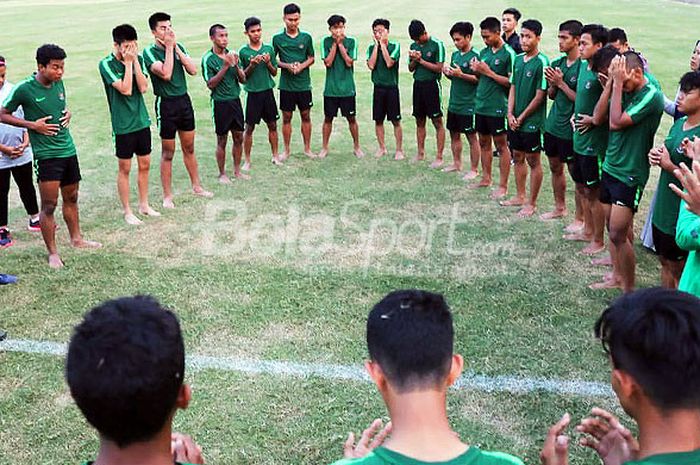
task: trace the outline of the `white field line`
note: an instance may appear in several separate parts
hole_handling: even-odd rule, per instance
[[[369,378],[362,367],[350,365],[307,363],[205,356],[206,355],[191,355],[187,357],[188,369],[195,371],[208,369],[256,374],[264,374],[299,377],[317,377],[332,380],[341,380],[369,382]],[[590,397],[612,397],[613,393],[609,386],[603,383],[577,380],[565,380],[511,376],[486,376],[469,371],[464,373],[454,386],[459,389],[493,392],[504,392],[522,394],[540,391],[556,394]],[[0,342],[0,351],[59,356],[64,356],[66,352],[66,344],[61,343],[27,340],[8,340]]]

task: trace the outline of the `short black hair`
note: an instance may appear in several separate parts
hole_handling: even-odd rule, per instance
[[[624,44],[628,42],[627,33],[621,28],[613,28],[609,30],[609,42],[619,42]]]
[[[472,36],[474,28],[471,22],[465,21],[461,21],[454,24],[451,28],[449,33],[451,37],[455,32],[465,37],[468,36]]]
[[[301,9],[297,4],[293,3],[288,3],[290,4],[285,5],[283,9],[283,14],[286,15],[301,13]]]
[[[329,27],[331,27],[337,24],[344,24],[346,23],[346,19],[342,15],[334,14],[327,19],[327,23]]]
[[[6,64],[6,60],[4,56],[0,55],[0,66],[5,66]]]
[[[650,288],[623,295],[612,303],[603,313],[594,325],[595,334],[609,354],[614,367],[627,373],[638,383],[654,405],[662,410],[692,408],[700,408],[700,299],[685,292],[661,288]]]
[[[682,92],[687,93],[691,91],[696,89],[700,89],[700,71],[692,71],[683,75],[680,80],[680,88]],[[3,61],[1,56],[0,61]]]
[[[645,66],[645,62],[637,51],[629,50],[621,54],[625,58],[626,62],[626,67],[628,70],[639,69],[644,70]]]
[[[261,25],[261,20],[257,17],[248,17],[244,22],[244,27],[246,31],[247,31],[254,26]]]
[[[227,28],[223,25],[218,23],[214,24],[209,28],[209,36],[212,37],[215,35],[217,30],[224,30]]]
[[[505,9],[502,13],[502,15],[509,14],[513,15],[516,21],[516,22],[520,20],[522,16],[522,15],[518,9],[512,7]]]
[[[149,27],[153,32],[157,26],[158,22],[169,21],[171,20],[171,16],[169,14],[162,12],[156,12],[150,16],[148,20]]]
[[[527,29],[533,32],[536,36],[540,37],[543,29],[542,23],[538,20],[534,19],[529,19],[524,21],[521,25],[521,29]]]
[[[410,23],[408,27],[409,37],[415,41],[419,39],[426,31],[425,26],[423,22],[417,19],[413,19]]]
[[[370,358],[378,364],[394,388],[400,391],[436,386],[443,382],[450,370],[453,351],[454,332],[451,313],[442,295],[420,290],[398,290],[390,293],[374,306],[368,316],[366,337]]]
[[[583,25],[580,21],[573,19],[562,22],[559,26],[559,32],[568,32],[571,36],[576,37],[580,37]]]
[[[590,35],[593,43],[596,44],[600,44],[604,47],[609,41],[609,32],[607,28],[600,24],[587,24],[583,26],[581,31],[581,35],[586,34],[586,33]]]
[[[64,60],[67,56],[66,52],[62,48],[57,45],[53,44],[44,44],[37,49],[36,54],[36,60],[38,65],[47,66],[51,60]]]
[[[501,23],[499,19],[495,17],[491,16],[486,18],[480,22],[480,30],[487,30],[493,33],[500,33],[501,29]]]
[[[372,29],[376,28],[375,27],[380,25],[385,27],[385,29],[389,30],[390,28],[390,21],[387,19],[382,18],[378,18],[373,21],[372,25]]]
[[[591,68],[594,72],[598,73],[602,72],[606,72],[613,58],[620,55],[617,49],[610,45],[606,45],[597,51],[591,58]]]
[[[137,32],[135,28],[131,25],[127,24],[123,24],[115,27],[112,31],[112,36],[114,43],[119,45],[126,41],[134,41],[138,39]]]
[[[87,420],[100,434],[122,448],[136,442],[147,441],[161,430],[174,411],[184,377],[185,367],[184,343],[177,317],[150,296],[136,296],[107,301],[89,311],[75,328],[69,344],[66,360],[66,379],[75,402]]]

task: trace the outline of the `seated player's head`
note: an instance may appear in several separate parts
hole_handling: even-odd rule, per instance
[[[651,413],[652,409],[659,415],[676,410],[700,410],[700,299],[684,292],[660,288],[653,288],[636,291],[618,298],[604,312],[595,325],[595,335],[602,342],[612,365],[611,384],[623,408],[632,418],[639,419],[641,413]]]
[[[537,50],[540,40],[543,27],[540,21],[533,19],[528,19],[522,23],[520,35],[520,40],[521,46],[524,52],[529,52]]]
[[[690,69],[693,71],[698,71],[700,68],[700,40],[697,40],[695,46],[691,55],[690,64]]]
[[[244,22],[245,33],[249,38],[250,42],[256,44],[260,42],[262,34],[262,28],[260,19],[256,17],[248,17]]]
[[[588,24],[582,27],[579,45],[582,59],[589,60],[592,58],[594,54],[608,43],[608,30],[603,26],[599,24]]]
[[[483,40],[486,46],[493,47],[499,46],[502,39],[500,34],[501,30],[501,24],[497,17],[488,17],[480,22],[480,33]]]
[[[149,27],[155,39],[162,41],[169,32],[172,31],[171,17],[169,14],[162,12],[156,12],[149,17],[148,21]]]
[[[508,8],[503,11],[502,16],[502,30],[508,34],[515,31],[517,27],[518,23],[522,16],[519,10],[515,8]]]
[[[461,21],[456,23],[451,27],[450,31],[450,35],[456,47],[460,50],[464,50],[469,47],[473,33],[474,28],[472,24],[473,23]]]
[[[0,55],[0,89],[3,87],[6,80],[6,61],[4,57]]]
[[[89,423],[99,432],[101,439],[112,442],[122,449],[137,442],[150,441],[161,433],[169,433],[176,408],[187,408],[191,394],[188,386],[183,384],[185,365],[184,345],[178,320],[172,312],[162,307],[155,299],[145,295],[108,301],[90,310],[75,329],[69,345],[66,360],[66,379],[74,400]]]
[[[342,15],[334,14],[327,19],[327,23],[332,36],[336,37],[345,34],[345,29],[346,19]]]
[[[609,43],[614,47],[621,53],[623,53],[629,50],[628,39],[625,31],[621,28],[612,28],[609,32]]]
[[[290,3],[285,5],[283,9],[283,20],[288,31],[293,32],[298,30],[301,14],[301,9],[296,3]]]
[[[428,38],[428,34],[425,27],[424,23],[420,20],[414,19],[410,23],[408,28],[409,36],[413,41],[420,42],[425,42]]]
[[[697,115],[700,111],[700,71],[692,71],[683,75],[680,81],[680,90],[678,100],[678,110],[687,115]]]
[[[38,73],[51,82],[55,82],[60,81],[64,72],[64,61],[67,55],[63,49],[57,45],[53,44],[44,44],[36,50],[36,58]]]
[[[123,24],[118,26],[116,26],[112,31],[112,35],[115,49],[120,55],[127,47],[136,46],[138,37],[135,28],[128,24]]]
[[[615,57],[620,55],[616,49],[608,44],[597,51],[592,57],[590,61],[592,70],[597,74],[601,83],[605,83],[609,76],[608,71],[610,64]]]
[[[229,43],[228,33],[227,29],[224,25],[216,23],[212,25],[209,29],[209,35],[210,39],[214,45],[221,49],[225,49]]]
[[[559,47],[559,51],[565,53],[569,53],[571,50],[579,48],[579,42],[583,25],[579,20],[567,20],[559,25],[558,37]]]
[[[376,40],[380,40],[384,35],[389,33],[390,29],[390,20],[382,18],[378,18],[373,21],[372,25],[372,29],[374,36]]]

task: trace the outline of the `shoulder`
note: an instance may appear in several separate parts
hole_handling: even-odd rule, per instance
[[[506,453],[495,451],[485,451],[479,450],[478,452],[480,456],[480,462],[490,465],[524,465],[523,461],[519,458],[515,456]]]
[[[502,49],[504,53],[505,53],[511,56],[512,59],[515,59],[516,55],[517,55],[513,48],[507,43],[504,43],[504,45]]]
[[[211,50],[212,49],[208,49],[203,55],[201,59],[202,63],[208,63],[211,58],[212,58],[213,54]]]
[[[312,40],[312,36],[309,32],[302,30],[299,31],[299,36],[307,40]]]
[[[278,32],[272,35],[272,39],[271,40],[273,44],[280,41],[282,38],[284,34],[284,30],[279,30]]]
[[[361,458],[356,458],[342,459],[333,463],[332,465],[384,465],[385,461],[377,455],[375,451],[373,451]]]
[[[549,60],[547,56],[542,53],[538,53],[537,57],[543,68],[544,67],[549,66]]]
[[[400,47],[400,43],[397,41],[393,40],[389,40],[387,46],[390,47]]]

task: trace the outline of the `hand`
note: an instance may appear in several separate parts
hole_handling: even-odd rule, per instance
[[[627,69],[626,64],[626,60],[625,56],[617,56],[612,59],[608,72],[609,76],[615,82],[619,82],[621,85],[626,80],[630,78],[631,74]]]
[[[384,30],[381,34],[380,42],[385,45],[388,45],[389,38],[388,37],[388,31]]]
[[[202,448],[194,442],[194,441],[190,436],[179,433],[172,433],[171,438],[171,450],[175,461],[181,463],[187,463],[197,465],[201,465],[205,463],[202,453]]]
[[[685,153],[686,157],[690,158],[694,160],[700,161],[700,137],[694,136],[692,142],[689,138],[685,138],[681,143],[681,147]]]
[[[124,47],[123,47],[121,52],[123,59],[124,64],[132,64],[136,61],[137,57],[136,47],[130,44]]]
[[[663,147],[654,147],[649,151],[648,156],[648,160],[650,165],[653,166],[659,166],[663,150]]]
[[[409,50],[409,57],[411,61],[418,61],[421,59],[422,55],[423,54],[419,51],[415,51],[411,50],[410,52]]]
[[[293,62],[292,65],[291,72],[295,75],[299,74],[301,71],[299,62]]]
[[[452,76],[452,72],[453,70],[447,63],[445,64],[444,65],[442,70],[444,74],[449,77],[450,76]]]
[[[40,134],[48,136],[53,136],[57,134],[61,128],[59,124],[49,123],[46,122],[54,117],[52,116],[48,116],[35,120],[30,129]]]
[[[269,53],[265,53],[261,55],[259,55],[261,58],[260,62],[261,61],[265,63],[269,63],[270,61],[270,57]]]
[[[224,55],[224,62],[230,66],[235,66],[237,65],[238,57],[234,52],[229,52]]]
[[[364,430],[356,446],[354,433],[350,432],[343,448],[345,458],[360,458],[365,456],[383,443],[387,436],[391,433],[392,423],[388,422],[382,429],[382,421],[379,419],[375,419],[368,428]]]
[[[564,79],[563,73],[560,68],[547,67],[544,71],[546,80],[548,81],[551,86],[556,87],[560,87],[563,83],[563,77]]]
[[[12,159],[16,158],[22,155],[24,149],[19,150],[21,146],[15,147],[0,145],[0,150],[1,154],[6,156]]]
[[[609,74],[603,73],[597,73],[598,80],[602,87],[606,87],[608,83],[613,81],[609,78]]]
[[[518,130],[520,126],[520,122],[518,117],[517,119],[513,114],[509,114],[508,116],[508,120],[509,128],[513,130]]]
[[[626,462],[636,460],[639,450],[639,446],[636,440],[628,429],[624,427],[614,415],[600,408],[592,408],[590,417],[584,418],[575,430],[588,435],[580,440],[580,445],[594,449],[605,465],[621,465]]]
[[[24,153],[26,146],[23,144],[21,144],[17,146],[12,150],[12,153],[8,154],[9,158],[14,159],[21,157]]]
[[[543,465],[568,465],[568,448],[569,438],[563,434],[570,421],[570,416],[567,412],[558,422],[549,429],[544,442],[543,448],[540,454],[540,460]]]
[[[685,163],[681,163],[679,169],[674,170],[674,174],[680,181],[685,190],[685,192],[672,183],[668,186],[680,197],[686,202],[686,208],[700,217],[700,162],[694,160],[692,164],[692,171]]]
[[[170,31],[167,31],[163,40],[163,45],[167,48],[175,48],[176,42],[176,36],[173,30],[168,30]]]
[[[461,68],[461,67],[454,65],[456,66],[451,67],[451,75],[459,77],[464,75],[465,74]]]
[[[341,46],[345,38],[344,34],[338,34],[337,36],[333,36],[334,39],[336,44]]]
[[[481,61],[476,58],[474,58],[470,63],[470,67],[475,73],[480,74],[487,74],[490,69],[487,63]]]
[[[584,134],[594,127],[593,121],[593,117],[591,115],[579,114],[578,117],[574,117],[573,123],[574,125],[574,129],[580,133]]]
[[[64,109],[62,112],[62,116],[59,120],[60,125],[64,128],[68,128],[69,127],[72,114],[68,109]]]

